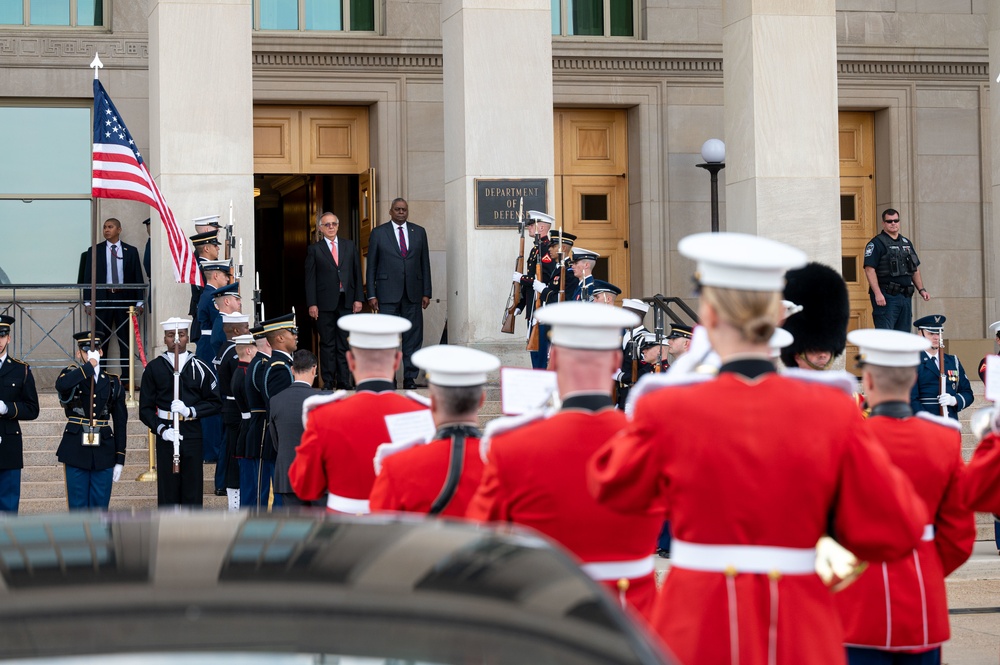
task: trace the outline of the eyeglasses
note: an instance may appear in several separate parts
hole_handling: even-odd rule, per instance
[[[899,224],[901,220],[897,219],[892,219],[894,220],[883,220],[883,223],[888,224]]]
[[[339,226],[339,223],[324,223],[319,226],[330,228],[328,227],[335,227]]]

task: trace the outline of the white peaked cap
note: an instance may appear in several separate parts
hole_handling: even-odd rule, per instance
[[[785,273],[789,270],[805,266],[808,256],[797,248],[768,238],[738,233],[699,233],[682,238],[677,248],[681,254],[697,261],[697,279],[701,285],[742,290],[771,291],[781,292],[785,284]]]
[[[199,226],[207,225],[211,225],[216,222],[220,219],[220,215],[214,214],[212,215],[208,215],[195,218],[193,220],[194,225]]]
[[[255,345],[256,343],[253,334],[243,334],[234,337],[231,341],[235,344],[240,345]]]
[[[920,352],[930,349],[930,341],[923,337],[913,334],[894,330],[878,329],[863,329],[849,332],[847,338],[850,343],[859,347],[860,363],[889,367],[916,367],[921,363]]]
[[[223,324],[242,323],[249,323],[249,319],[248,315],[240,313],[222,313]]]
[[[595,260],[600,257],[600,254],[594,251],[582,248],[583,247],[573,247],[572,252],[573,261],[587,259]]]
[[[164,332],[171,331],[175,331],[185,329],[189,329],[193,320],[177,317],[172,317],[159,323]]]
[[[640,312],[647,313],[650,306],[641,300],[631,298],[627,298],[622,300],[622,307],[628,308]]]
[[[640,318],[635,313],[610,305],[591,302],[567,301],[546,306],[540,309],[534,318],[540,323],[551,326],[551,343],[559,347],[593,350],[621,350],[622,329],[636,327],[640,322]]]
[[[425,371],[429,383],[446,387],[467,387],[483,385],[487,383],[489,373],[501,367],[499,358],[483,351],[456,345],[436,345],[418,350],[412,356],[412,363]]]
[[[1000,321],[998,321],[991,324],[990,324],[989,328],[990,332],[994,334],[994,336],[999,329],[1000,331]]]
[[[338,320],[338,326],[349,333],[348,341],[352,348],[365,349],[391,349],[399,347],[401,343],[401,334],[409,330],[412,324],[406,319],[392,315],[384,314],[363,313],[344,316]]]
[[[780,351],[794,342],[794,336],[783,328],[777,327],[769,340],[768,344],[771,350],[771,354],[773,358],[780,357]]]
[[[530,220],[534,222],[544,222],[554,226],[554,217],[548,214],[538,211],[532,210],[527,211],[527,215]]]

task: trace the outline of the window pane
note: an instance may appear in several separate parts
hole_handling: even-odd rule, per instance
[[[561,0],[551,0],[551,26],[553,35],[561,35]]]
[[[375,31],[375,21],[374,0],[351,0],[350,10],[351,22],[350,30],[354,31]]]
[[[77,0],[77,26],[103,26],[103,0]]]
[[[611,36],[633,36],[634,26],[633,10],[634,0],[611,0],[610,6]]]
[[[305,15],[305,30],[312,30],[338,31],[343,29],[341,6],[341,0],[306,0]]]
[[[260,0],[260,29],[265,30],[298,30],[298,5],[297,0]]]
[[[603,0],[568,0],[570,24],[568,29],[570,35],[591,36],[602,36],[604,32],[603,9]]]
[[[23,25],[24,21],[23,12],[23,3],[16,0],[0,0],[0,24],[6,24]]]
[[[856,207],[855,196],[852,194],[846,195],[842,194],[840,197],[841,205],[841,221],[856,221]]]
[[[4,239],[0,246],[0,283],[29,284],[68,284],[77,282],[81,253],[90,246],[91,200],[35,200],[29,203],[16,200],[0,200],[0,226]],[[45,261],[38,260],[40,249],[44,245]],[[58,243],[44,240],[57,238]]]
[[[54,108],[0,107],[0,144],[6,157],[0,161],[0,194],[78,194],[88,196],[91,190],[91,151],[93,131],[90,120],[91,108]]]
[[[29,6],[30,16],[30,24],[35,25],[69,25],[70,21],[69,0],[32,0]]]
[[[609,219],[608,214],[608,196],[603,194],[583,194],[581,197],[581,220],[588,221],[605,221]]]

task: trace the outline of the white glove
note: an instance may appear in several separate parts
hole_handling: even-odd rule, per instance
[[[614,381],[615,381],[619,382],[623,380],[625,376],[624,372],[620,369],[618,370],[617,370],[614,376]]]
[[[113,471],[113,482],[116,483],[120,480],[123,468],[124,468],[122,464],[115,464]]]
[[[546,287],[545,283],[540,281],[536,279],[537,280],[533,280],[532,286],[534,291],[540,294],[544,291]]]
[[[87,357],[88,361],[92,361],[95,367],[99,364],[100,358],[100,353],[96,351],[87,351]]]
[[[162,438],[166,441],[170,442],[174,442],[178,440],[178,432],[174,428],[170,427],[165,429],[162,433]]]
[[[8,412],[8,408],[5,402],[4,401],[0,401],[0,415],[4,415]]]
[[[938,403],[943,406],[951,407],[957,405],[957,399],[953,394],[945,393],[940,395],[938,399]]]
[[[191,415],[191,409],[179,399],[174,399],[171,404],[171,409],[170,409],[172,413],[177,413],[186,418]]]
[[[515,271],[513,274],[512,278],[512,282],[519,282],[523,274],[520,272]]]
[[[523,309],[521,308],[517,308],[515,311],[515,316],[519,316],[522,313]]]

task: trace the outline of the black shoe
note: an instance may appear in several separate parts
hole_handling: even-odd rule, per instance
[[[220,488],[222,489],[217,488],[214,492],[216,497],[217,496],[224,497],[228,495],[227,492],[226,488]]]
[[[408,381],[404,381],[403,388],[405,390],[413,390],[417,388],[415,382],[411,380],[406,380]]]
[[[669,559],[670,558],[670,554],[669,550],[659,549],[659,547],[656,551],[656,555],[661,558]]]

